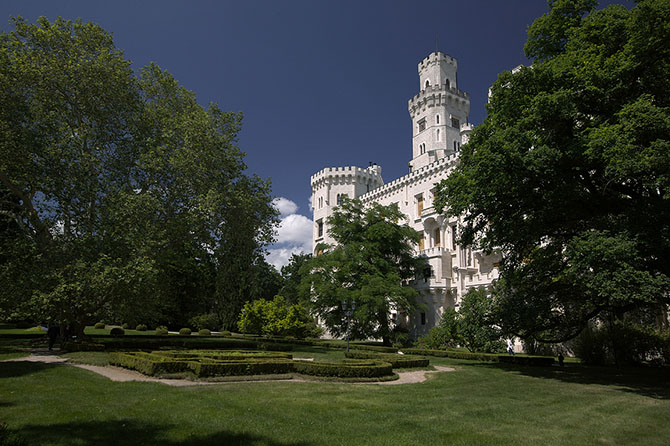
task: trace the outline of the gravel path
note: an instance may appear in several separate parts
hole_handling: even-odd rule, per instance
[[[222,382],[192,381],[184,379],[169,379],[149,377],[138,372],[119,367],[111,366],[97,366],[93,365],[79,364],[68,362],[68,358],[57,355],[52,352],[46,350],[44,351],[35,351],[30,356],[6,360],[0,362],[10,362],[23,361],[70,365],[97,373],[113,381],[118,382],[138,381],[145,382],[156,382],[172,386],[181,387],[199,385],[208,385],[225,384],[231,382]],[[414,371],[398,372],[399,379],[393,381],[389,381],[369,383],[359,383],[362,384],[391,385],[408,384],[424,382],[427,378],[427,374],[442,372],[451,372],[456,370],[450,367],[438,366],[434,366],[435,370],[431,371],[424,370]],[[305,382],[305,380],[295,377],[287,380],[231,381],[236,383],[265,382],[277,381],[288,382]],[[299,360],[312,360],[312,358],[301,358]]]

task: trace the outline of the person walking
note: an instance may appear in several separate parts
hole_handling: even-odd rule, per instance
[[[50,351],[51,351],[59,334],[60,329],[59,329],[58,325],[54,324],[55,323],[50,323],[47,332],[48,342],[49,340],[48,347]]]
[[[514,356],[514,344],[512,340],[508,338],[507,343],[507,350],[508,354]]]

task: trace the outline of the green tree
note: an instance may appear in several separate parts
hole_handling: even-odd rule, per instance
[[[14,20],[15,31],[0,34],[0,182],[6,193],[0,206],[12,229],[20,228],[20,236],[6,232],[3,237],[2,294],[10,288],[4,286],[15,273],[13,295],[5,300],[26,301],[36,317],[49,316],[82,330],[84,324],[102,318],[173,322],[221,308],[221,301],[234,301],[226,316],[237,319],[245,276],[251,273],[264,245],[272,239],[272,228],[276,220],[268,182],[244,174],[243,154],[235,145],[242,118],[238,113],[224,113],[214,104],[203,110],[192,93],[182,87],[168,74],[153,64],[135,74],[106,31],[94,24],[40,18],[35,26],[19,18]],[[229,275],[231,263],[236,265],[237,277]],[[29,268],[21,268],[21,260],[30,259]]]
[[[282,286],[280,293],[283,296],[289,301],[293,303],[304,303],[309,301],[309,295],[305,295],[302,291],[300,285],[304,276],[304,272],[303,265],[307,264],[312,257],[308,252],[304,254],[292,254],[287,265],[285,265],[281,268]]]
[[[491,353],[504,351],[505,345],[502,340],[502,330],[496,325],[493,309],[493,301],[484,288],[469,290],[462,299],[459,310],[458,329],[459,338],[468,349],[473,352],[484,352]]]
[[[432,349],[444,349],[457,346],[463,343],[461,335],[461,323],[462,317],[456,310],[449,308],[444,311],[438,326],[431,328],[427,334],[420,336],[416,343],[418,347]]]
[[[670,82],[670,3],[666,0],[643,0],[630,10],[616,4],[595,12],[595,1],[550,1],[551,11],[529,27],[526,54],[534,60],[532,66],[501,74],[492,89],[487,118],[474,131],[455,172],[437,187],[436,208],[448,214],[465,216],[460,233],[461,243],[478,245],[488,252],[499,250],[503,257],[494,308],[506,332],[543,341],[559,342],[575,337],[590,320],[616,318],[643,308],[668,309],[670,264],[670,138],[670,96],[666,87]]]
[[[314,321],[304,307],[299,304],[290,304],[284,297],[277,295],[273,300],[259,299],[255,301],[246,303],[237,323],[239,330],[244,333],[265,334],[285,336],[293,336],[302,338],[316,334],[318,330]]]
[[[311,259],[303,268],[306,275],[302,282],[303,292],[311,292],[313,312],[320,317],[333,335],[340,336],[346,333],[347,327],[342,302],[356,302],[356,308],[351,323],[351,333],[354,338],[380,338],[388,345],[393,324],[390,319],[391,309],[401,313],[408,313],[417,307],[415,300],[418,291],[402,284],[407,280],[415,278],[417,271],[421,271],[426,262],[414,256],[414,245],[419,241],[419,233],[408,226],[395,223],[405,218],[395,205],[383,206],[375,203],[365,209],[359,200],[345,199],[327,221],[329,234],[337,242],[336,246],[318,245],[317,250],[324,250],[322,254]]]

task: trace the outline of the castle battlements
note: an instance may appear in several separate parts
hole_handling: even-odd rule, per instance
[[[457,69],[457,60],[443,53],[438,51],[432,53],[421,61],[418,65],[418,69],[419,73],[430,68],[432,66],[437,64],[441,62],[446,63],[453,66],[454,69]]]
[[[463,110],[464,112],[469,111],[469,95],[465,92],[459,90],[454,87],[447,87],[445,84],[441,85],[438,84],[429,86],[408,100],[408,110],[413,118],[427,107],[442,106],[451,106]]]
[[[365,168],[355,166],[333,167],[324,168],[311,176],[311,184],[313,188],[317,188],[326,183],[341,184],[366,183],[383,184],[381,173],[381,167],[375,164]]]

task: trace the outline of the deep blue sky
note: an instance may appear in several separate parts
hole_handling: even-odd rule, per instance
[[[405,174],[411,154],[411,126],[406,101],[418,91],[417,63],[435,49],[437,33],[440,50],[457,59],[459,88],[471,95],[471,123],[480,124],[484,118],[487,89],[500,72],[527,62],[522,52],[528,26],[548,9],[545,0],[393,1],[368,0],[212,1],[195,0],[33,1],[3,0],[0,4],[0,30],[10,30],[9,16],[20,15],[33,23],[38,16],[76,18],[97,23],[113,34],[116,44],[137,69],[153,61],[173,74],[182,85],[195,92],[200,103],[217,102],[223,110],[244,111],[245,119],[239,142],[250,171],[272,180],[274,194],[297,203],[297,213],[309,217],[310,175],[324,167],[348,165],[367,166],[369,160],[382,165],[385,182]]]

